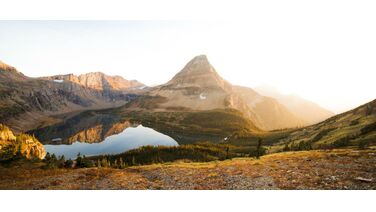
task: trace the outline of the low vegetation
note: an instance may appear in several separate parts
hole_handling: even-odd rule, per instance
[[[155,147],[151,146],[145,146],[137,149],[131,150],[121,154],[104,156],[91,157],[91,159],[102,161],[106,161],[105,166],[117,167],[118,168],[126,166],[141,165],[158,163],[169,162],[180,160],[196,162],[205,162],[217,160],[223,160],[235,157],[237,155],[229,150],[230,147],[226,145],[205,143],[199,143],[201,144],[196,144],[177,146],[171,147],[159,146]]]
[[[202,162],[188,163],[184,161],[178,161],[170,163],[126,167],[122,169],[108,168],[98,167],[75,169],[60,168],[56,169],[44,169],[44,163],[33,163],[29,161],[14,161],[11,167],[0,164],[0,189],[346,189],[376,189],[376,156],[376,149],[370,148],[366,150],[356,150],[352,149],[288,152],[266,155],[257,160],[253,158],[237,158],[221,161]]]
[[[318,149],[329,149],[350,147],[354,148],[363,149],[376,144],[376,100],[375,100],[353,110],[340,114],[315,125],[288,131],[281,131],[280,133],[285,135],[275,142],[270,149],[270,152],[289,151],[296,151]]]

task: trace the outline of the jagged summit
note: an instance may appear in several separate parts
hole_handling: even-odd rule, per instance
[[[59,75],[48,77],[43,77],[46,79],[54,80],[58,80],[61,82],[65,80],[70,81],[88,88],[90,88],[98,90],[125,90],[131,88],[143,86],[145,85],[135,80],[127,80],[120,76],[109,76],[101,72],[89,72],[91,73],[82,74],[78,76],[74,75],[75,74]]]
[[[197,74],[212,73],[216,73],[216,71],[207,58],[206,55],[200,55],[195,57],[187,63],[184,67],[174,78],[181,75],[188,74]]]
[[[188,87],[196,87],[214,89],[218,89],[227,90],[231,89],[231,85],[220,76],[215,69],[210,63],[206,55],[200,55],[195,57],[186,64],[183,69],[174,76],[167,84],[170,88],[173,87],[177,88]]]
[[[190,61],[188,62],[181,72],[216,72],[214,68],[211,65],[206,55],[200,55],[195,57]]]

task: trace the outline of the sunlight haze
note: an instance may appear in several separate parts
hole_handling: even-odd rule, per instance
[[[165,83],[184,67],[186,63],[196,55],[205,54],[221,76],[232,84],[253,87],[265,84],[276,88],[285,94],[294,94],[312,101],[336,113],[347,110],[375,99],[376,41],[375,14],[362,13],[357,15],[342,17],[342,12],[338,12],[337,16],[325,12],[319,18],[301,14],[301,18],[295,19],[293,15],[280,18],[272,18],[261,15],[261,20],[251,20],[242,22],[226,21],[201,22],[195,21],[0,21],[0,60],[15,67],[28,76],[35,77],[73,73],[77,75],[89,72],[100,71],[109,75],[119,75],[129,80],[135,79],[150,86]]]

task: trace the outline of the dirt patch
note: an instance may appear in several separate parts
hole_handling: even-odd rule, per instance
[[[262,189],[376,189],[376,150],[364,150],[360,151],[346,150],[333,150],[327,151],[292,152],[267,155],[258,160],[249,158],[238,158],[231,160],[202,163],[192,163],[178,162],[167,164],[159,164],[144,166],[138,166],[121,169],[102,168],[45,170],[35,165],[20,165],[9,167],[0,166],[0,189],[137,189],[190,189],[228,189],[245,190]]]

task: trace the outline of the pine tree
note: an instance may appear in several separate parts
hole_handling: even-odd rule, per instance
[[[81,167],[82,163],[82,159],[80,151],[77,155],[76,161],[76,165],[79,167]]]
[[[107,167],[108,167],[107,159],[106,158],[102,158],[101,165],[101,166],[106,168]]]
[[[125,165],[121,156],[119,160],[120,166],[120,168],[124,168],[125,166]]]
[[[132,160],[131,165],[136,165],[136,163],[135,156],[132,156]]]
[[[44,159],[44,160],[48,162],[49,160],[50,162],[51,156],[49,152],[48,151]]]
[[[263,139],[259,138],[257,144],[256,154],[256,158],[259,159],[261,155],[262,156],[265,152],[265,150],[262,146],[262,140]]]
[[[283,151],[290,151],[290,148],[287,143],[286,143],[283,149]]]
[[[59,168],[63,168],[65,165],[66,159],[65,161],[65,156],[64,155],[60,156],[60,157],[58,161],[58,164]]]
[[[57,160],[57,158],[55,154],[53,153],[51,156],[51,160],[52,162],[56,162]]]

